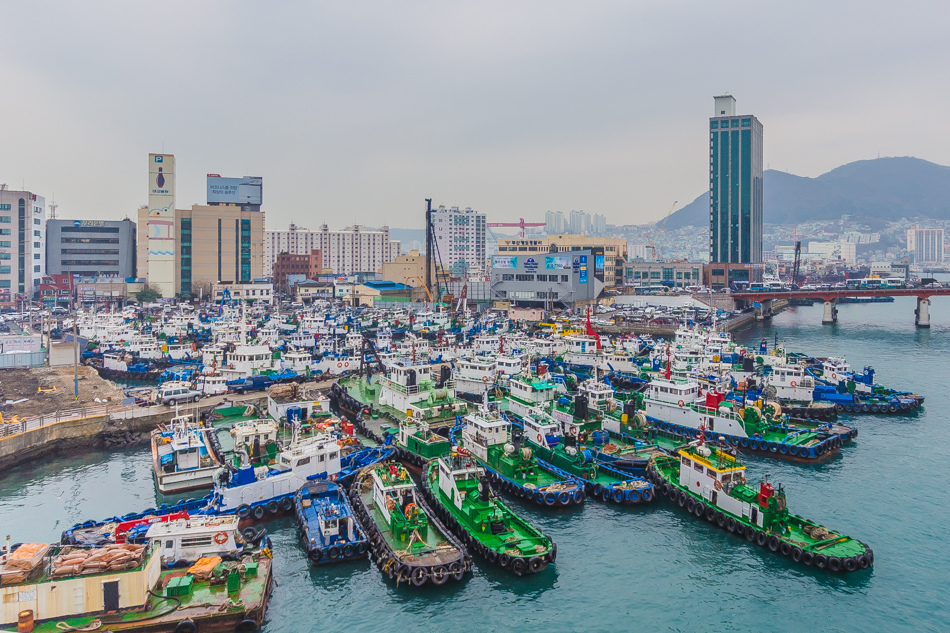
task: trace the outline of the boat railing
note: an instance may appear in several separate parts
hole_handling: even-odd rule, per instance
[[[14,421],[4,420],[0,423],[0,438],[16,435],[63,422],[71,421],[100,416],[108,416],[114,419],[127,419],[152,414],[153,412],[146,408],[142,408],[135,405],[124,405],[107,403],[65,410],[61,410],[47,414],[19,419]]]

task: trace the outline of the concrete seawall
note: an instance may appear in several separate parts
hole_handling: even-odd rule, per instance
[[[175,409],[163,406],[146,408],[134,408],[60,420],[21,432],[0,437],[0,472],[15,465],[26,463],[44,454],[60,450],[102,445],[111,436],[118,436],[130,433],[148,433],[162,423],[170,420],[175,414]],[[222,404],[223,398],[208,399],[197,409],[199,414]],[[257,395],[245,398],[230,398],[245,404],[260,404],[261,396]],[[195,413],[196,408],[181,409],[181,414]]]

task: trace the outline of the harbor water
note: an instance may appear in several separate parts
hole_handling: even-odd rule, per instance
[[[934,299],[931,329],[916,329],[913,320],[914,299],[898,298],[893,304],[841,305],[838,326],[821,326],[822,305],[790,308],[766,323],[735,333],[738,340],[754,345],[763,337],[809,355],[845,355],[855,368],[873,364],[881,384],[926,394],[924,410],[911,416],[842,417],[859,428],[859,437],[832,460],[814,467],[746,456],[750,481],[767,474],[786,487],[790,510],[868,543],[876,554],[872,570],[839,576],[800,566],[701,521],[662,499],[646,507],[621,508],[588,500],[581,508],[556,511],[510,502],[559,544],[558,561],[539,575],[520,579],[492,568],[476,557],[475,573],[461,582],[420,589],[390,584],[369,561],[315,569],[309,566],[291,517],[266,524],[274,544],[276,582],[264,627],[267,633],[334,631],[353,633],[385,631],[690,631],[947,631],[950,612],[945,592],[950,582],[950,550],[946,533],[950,518],[947,472],[950,353],[950,302]],[[9,534],[14,541],[57,540],[62,530],[80,521],[118,515],[160,504],[153,482],[149,449],[141,448],[68,452],[0,473],[0,539]]]

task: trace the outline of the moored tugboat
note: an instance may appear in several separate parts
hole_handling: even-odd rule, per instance
[[[557,551],[556,544],[503,503],[492,491],[484,467],[480,465],[463,449],[458,449],[450,455],[429,461],[422,478],[422,491],[437,514],[464,544],[469,549],[518,576],[539,573],[555,560]]]
[[[501,491],[548,507],[581,504],[585,499],[584,484],[574,476],[552,465],[540,462],[528,446],[517,448],[509,439],[509,422],[498,411],[484,409],[466,416],[462,434],[462,443],[466,450],[486,468],[488,478]]]
[[[607,463],[598,462],[592,451],[578,446],[574,437],[569,435],[562,436],[559,423],[537,411],[534,417],[529,416],[523,417],[524,431],[524,442],[530,445],[540,461],[550,464],[567,472],[584,482],[586,493],[605,502],[632,505],[649,502],[654,499],[653,485],[649,481],[618,470]]]
[[[302,487],[295,496],[295,516],[308,557],[312,564],[319,565],[364,558],[368,549],[368,540],[364,531],[355,517],[344,493],[344,489],[332,482],[316,481]]]
[[[451,443],[448,438],[431,432],[428,423],[409,417],[399,422],[398,429],[382,429],[386,444],[395,445],[396,457],[421,468],[428,460],[448,455],[451,451]]]
[[[463,544],[439,522],[423,500],[405,468],[393,461],[364,469],[356,478],[350,490],[354,511],[368,533],[372,557],[383,573],[396,582],[409,582],[416,587],[430,583],[440,586],[449,580],[461,580],[472,567],[471,558]]]
[[[655,457],[648,469],[648,474],[670,500],[688,512],[748,541],[790,558],[797,563],[837,572],[850,572],[870,568],[874,559],[872,550],[860,541],[830,530],[798,515],[791,514],[787,509],[785,492],[781,485],[776,487],[765,478],[759,485],[758,491],[747,483],[745,469],[724,447],[708,447],[702,429],[698,442],[679,450],[676,455]]]

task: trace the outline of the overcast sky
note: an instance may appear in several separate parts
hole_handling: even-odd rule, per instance
[[[714,95],[727,91],[736,96],[740,114],[753,113],[763,122],[766,165],[810,177],[859,158],[912,155],[945,165],[950,163],[950,81],[950,2],[811,1],[497,2],[134,2],[116,2],[5,2],[0,53],[0,181],[57,199],[62,218],[121,218],[147,202],[147,153],[163,151],[177,155],[178,208],[205,202],[205,174],[263,176],[267,227],[363,224],[421,228],[424,199],[486,211],[489,221],[543,220],[545,210],[581,209],[605,214],[611,224],[642,223],[663,217],[676,199],[681,207],[708,188],[707,128]]]

